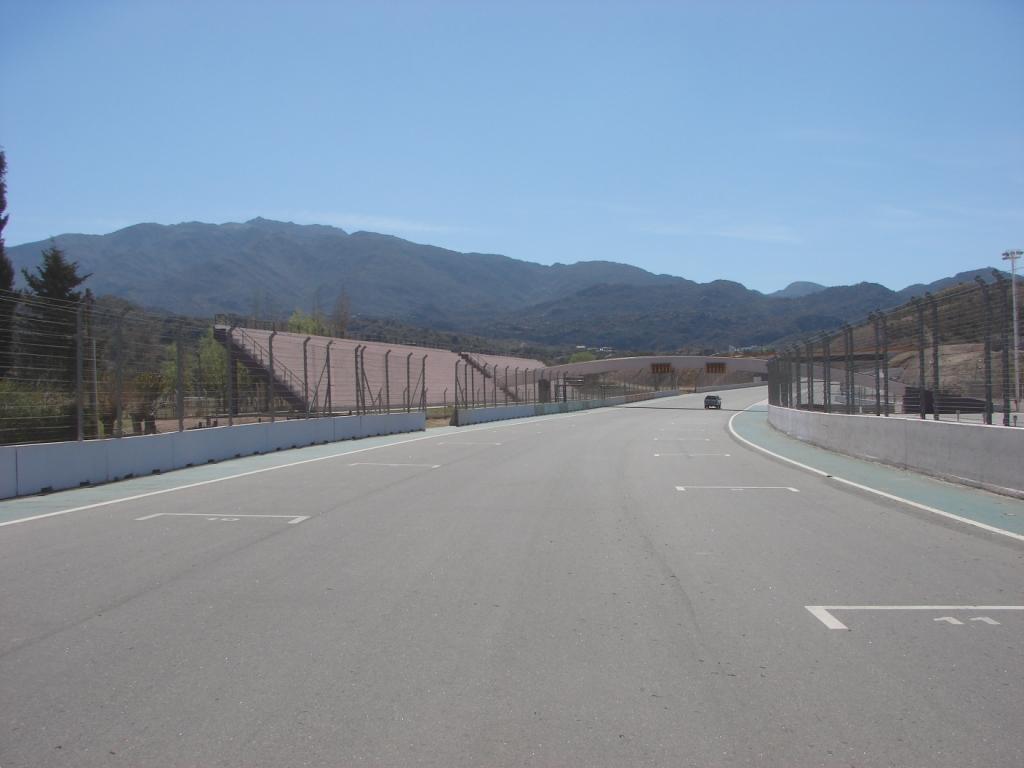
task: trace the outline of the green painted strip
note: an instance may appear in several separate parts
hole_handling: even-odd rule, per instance
[[[839,454],[808,444],[779,432],[768,423],[766,406],[757,406],[737,415],[732,423],[736,432],[746,439],[780,455],[845,479],[959,516],[1018,534],[1024,534],[1024,502],[985,491],[942,481],[921,474]]]

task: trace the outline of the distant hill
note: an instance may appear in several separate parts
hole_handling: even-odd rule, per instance
[[[771,298],[798,298],[812,294],[826,289],[826,286],[812,282],[804,281],[797,281],[791,283],[784,289],[768,294]]]
[[[545,266],[493,254],[463,253],[369,232],[348,233],[335,227],[276,222],[258,218],[248,222],[217,225],[194,222],[175,225],[139,224],[103,236],[70,234],[54,238],[83,271],[93,273],[89,285],[96,294],[112,293],[143,305],[199,315],[226,312],[272,315],[310,307],[316,302],[328,307],[344,288],[355,312],[429,323],[463,312],[471,314],[511,309],[566,295],[599,282],[647,286],[680,279],[655,275],[633,266],[608,262]],[[7,248],[16,268],[35,266],[47,241]]]
[[[105,235],[66,234],[53,238],[90,277],[88,285],[97,295],[113,294],[144,306],[200,317],[222,312],[266,318],[283,317],[295,309],[319,306],[327,313],[342,290],[348,295],[354,315],[447,332],[554,345],[583,344],[634,350],[667,351],[690,347],[751,346],[834,327],[878,309],[896,306],[915,296],[990,272],[978,270],[896,292],[875,283],[830,287],[800,281],[768,296],[724,279],[702,284],[679,277],[654,274],[626,264],[598,261],[546,266],[494,254],[463,253],[370,232],[349,233],[331,226],[288,224],[259,218],[243,223],[211,224],[192,222],[175,225],[139,224]],[[6,248],[16,268],[34,268],[49,240]]]

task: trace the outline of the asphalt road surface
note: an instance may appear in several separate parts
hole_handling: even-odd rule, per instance
[[[416,435],[395,445],[0,528],[0,766],[246,766],[1024,766],[1024,610],[1023,543],[843,486],[751,450],[726,429],[731,412],[765,397],[762,389],[724,392],[725,411],[703,411],[699,394],[569,415]],[[172,475],[187,485],[191,470]]]

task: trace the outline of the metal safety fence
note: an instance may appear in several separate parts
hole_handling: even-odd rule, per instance
[[[643,395],[679,387],[679,378],[677,373],[657,374],[648,371],[608,372],[578,376],[545,368],[525,368],[497,363],[489,364],[471,355],[461,354],[462,360],[456,364],[452,386],[455,408],[478,408],[540,403],[599,400],[619,396]]]
[[[993,283],[977,278],[975,284],[961,284],[934,295],[927,294],[893,310],[871,312],[863,322],[844,325],[840,330],[820,333],[788,344],[768,363],[770,404],[823,412],[958,420],[1010,426],[1024,426],[1018,418],[1021,402],[1020,348],[1014,340],[1021,316],[1015,317],[1011,281],[995,270]]]
[[[148,312],[116,299],[61,301],[12,292],[0,292],[0,444],[112,438],[266,421],[325,416],[436,410],[441,417],[455,404],[454,370],[471,356],[439,349],[403,346],[219,324]],[[503,396],[533,401],[539,366],[527,367],[521,358],[496,359],[517,369],[508,383],[494,378],[498,365],[493,357],[476,361],[484,372],[477,397],[493,399],[495,385]]]

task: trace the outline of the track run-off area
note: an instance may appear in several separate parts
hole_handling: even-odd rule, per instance
[[[763,388],[722,392],[723,411],[702,409],[703,393],[563,415],[319,446],[0,504],[0,762],[1,766],[245,766],[1024,766],[1024,539],[1024,503],[832,454],[783,437],[765,425]]]

